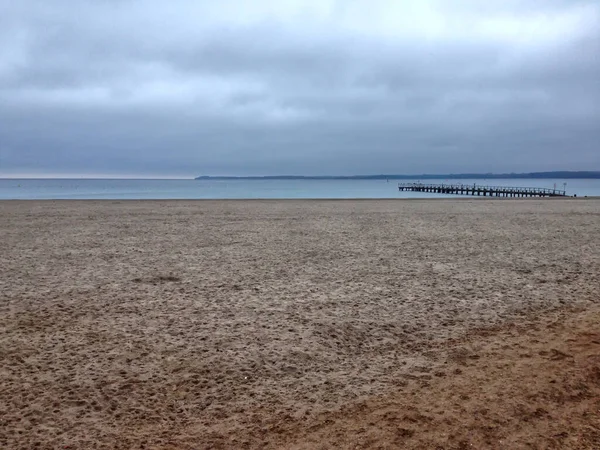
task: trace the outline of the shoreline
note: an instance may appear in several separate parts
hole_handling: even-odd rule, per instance
[[[600,196],[552,197],[507,198],[499,197],[465,196],[455,197],[426,197],[404,198],[295,198],[200,198],[196,199],[178,198],[172,198],[162,199],[158,198],[146,199],[121,198],[88,199],[0,199],[0,203],[19,202],[29,203],[34,202],[75,202],[79,203],[84,202],[145,202],[210,202],[366,202],[370,201],[377,202],[418,201],[490,201],[515,202],[556,201],[589,200],[600,200]]]

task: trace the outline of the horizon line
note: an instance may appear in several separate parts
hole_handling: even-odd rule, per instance
[[[553,175],[584,174],[600,176],[600,170],[553,170],[548,171],[508,172],[457,172],[435,173],[404,174],[394,173],[353,174],[353,175],[300,175],[278,174],[274,175],[213,175],[187,176],[160,176],[94,175],[87,176],[83,175],[62,175],[57,176],[39,175],[0,175],[0,179],[5,180],[187,180],[210,179],[257,179],[280,178],[329,178],[333,179],[354,178],[372,178],[376,177],[383,178],[390,177],[388,178],[398,177],[416,179],[423,177],[437,177],[441,178],[456,177],[517,176],[544,175]]]

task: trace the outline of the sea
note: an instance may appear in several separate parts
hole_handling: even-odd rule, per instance
[[[0,199],[198,199],[312,199],[385,198],[389,199],[451,197],[451,195],[415,192],[399,192],[397,183],[407,183],[421,181],[425,183],[465,184],[566,189],[567,195],[588,196],[600,196],[600,179],[523,179],[405,180],[390,180],[334,179],[321,180],[309,179],[294,180],[266,179],[203,180],[185,179],[0,179]]]

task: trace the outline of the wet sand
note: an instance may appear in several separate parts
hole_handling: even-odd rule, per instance
[[[463,199],[417,201],[120,201],[0,202],[0,355],[0,448],[171,448],[598,448],[600,444],[600,230],[600,200],[550,200]]]

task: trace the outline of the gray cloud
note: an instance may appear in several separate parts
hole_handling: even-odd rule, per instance
[[[329,174],[600,169],[600,57],[600,4],[596,1],[439,1],[387,2],[383,1],[256,2],[222,1],[52,1],[22,0],[18,2],[0,1],[0,176],[55,174],[192,176],[198,174]]]

